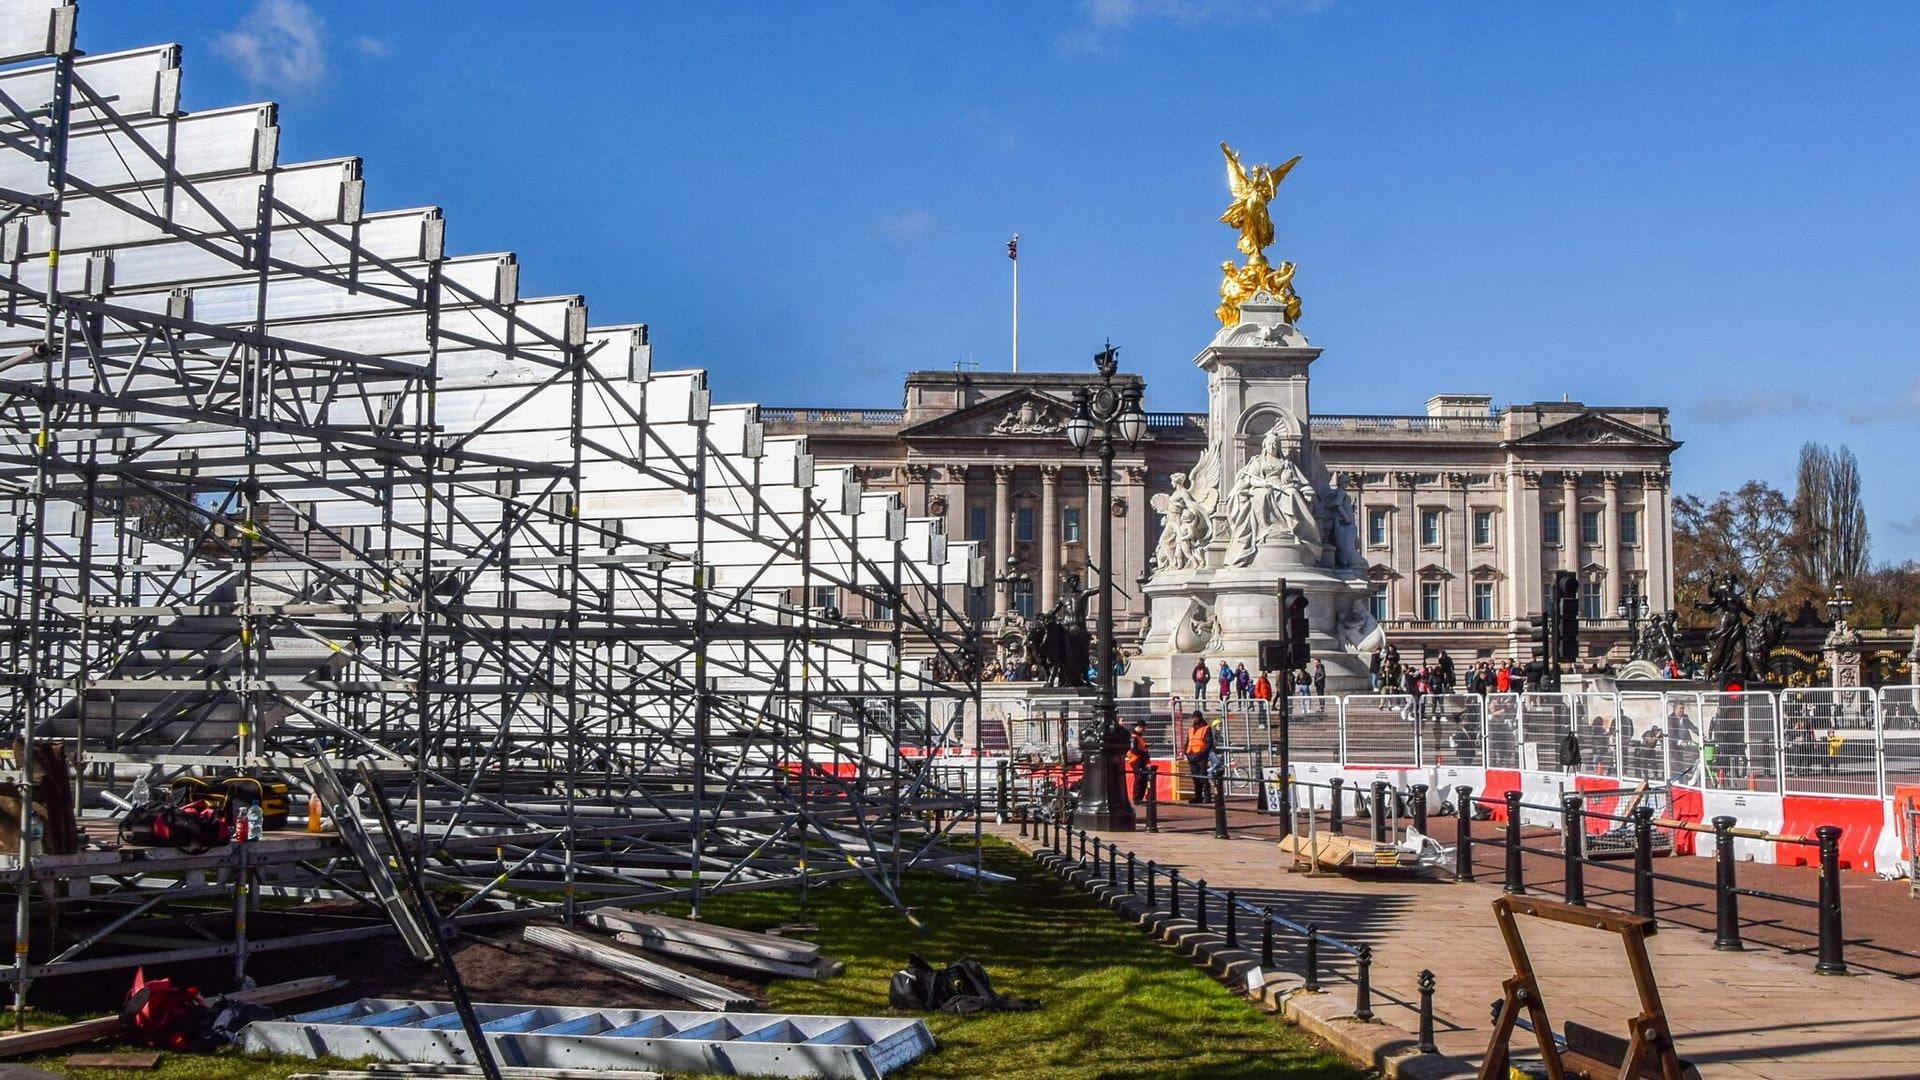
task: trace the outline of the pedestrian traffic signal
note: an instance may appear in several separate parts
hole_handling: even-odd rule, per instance
[[[1311,651],[1309,642],[1310,628],[1307,612],[1309,602],[1303,590],[1290,588],[1283,593],[1283,617],[1288,647],[1289,670],[1300,670],[1306,668],[1311,661]]]
[[[1552,647],[1551,632],[1551,616],[1543,613],[1543,615],[1528,617],[1528,639],[1531,653],[1539,657],[1549,656]]]

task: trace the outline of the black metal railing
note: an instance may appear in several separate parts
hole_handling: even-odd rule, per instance
[[[1641,805],[1625,816],[1589,809],[1582,794],[1566,794],[1558,807],[1525,803],[1519,791],[1509,791],[1500,799],[1475,797],[1469,787],[1458,787],[1456,804],[1459,808],[1455,877],[1463,881],[1475,881],[1474,847],[1498,845],[1504,855],[1503,891],[1516,894],[1527,893],[1525,855],[1533,854],[1561,861],[1563,897],[1568,904],[1590,905],[1585,877],[1589,868],[1631,874],[1634,914],[1656,918],[1656,882],[1713,892],[1716,950],[1744,949],[1738,903],[1742,896],[1816,910],[1818,952],[1814,970],[1821,974],[1846,974],[1838,849],[1844,831],[1833,825],[1818,826],[1812,838],[1739,827],[1736,818],[1718,815],[1708,824],[1655,817],[1651,807]],[[1734,842],[1744,838],[1817,849],[1818,895],[1815,899],[1740,886]],[[1715,873],[1713,882],[1653,870],[1654,827],[1712,835],[1715,848]],[[1587,823],[1597,819],[1630,830],[1633,840],[1631,865],[1591,856],[1586,850]],[[1524,810],[1558,815],[1563,843],[1559,851],[1525,844],[1522,828]],[[1500,838],[1474,836],[1472,806],[1501,807],[1506,818]]]
[[[1110,890],[1143,899],[1148,909],[1181,919],[1189,909],[1197,931],[1211,933],[1214,908],[1218,907],[1224,945],[1239,949],[1246,933],[1258,934],[1262,968],[1275,967],[1275,934],[1288,934],[1302,941],[1302,987],[1313,992],[1323,988],[1323,976],[1331,975],[1354,983],[1356,1018],[1372,1018],[1372,947],[1352,943],[1322,930],[1314,923],[1302,923],[1239,896],[1236,889],[1218,889],[1150,859],[1142,860],[1133,850],[1122,852],[1116,844],[1048,816],[1032,824],[1032,838],[1040,849],[1058,855],[1085,873],[1085,885],[1105,884]],[[1324,964],[1325,950],[1352,958],[1351,967]],[[1021,828],[1030,826],[1023,813]],[[1424,995],[1430,1003],[1430,985]]]

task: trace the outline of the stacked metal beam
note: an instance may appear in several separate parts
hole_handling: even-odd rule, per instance
[[[751,406],[712,405],[703,372],[652,372],[645,326],[592,327],[581,296],[521,297],[513,255],[448,255],[438,209],[365,211],[359,160],[281,163],[272,104],[182,113],[176,46],[85,57],[74,49],[75,8],[47,0],[1,0],[0,109],[0,616],[0,717],[11,740],[61,740],[86,758],[80,808],[110,808],[136,777],[220,766],[290,768],[307,755],[373,761],[438,880],[469,888],[460,918],[503,918],[602,903],[624,904],[860,873],[886,894],[968,800],[915,767],[932,748],[953,743],[972,688],[935,674],[964,668],[964,620],[952,606],[975,555],[842,470],[816,469],[800,440],[766,438]],[[885,619],[833,619],[807,601],[824,584]],[[29,942],[30,844],[17,852],[16,935]],[[151,886],[124,881],[93,889],[95,909]],[[14,967],[15,982],[58,971],[37,956]],[[315,870],[314,887],[349,882]]]

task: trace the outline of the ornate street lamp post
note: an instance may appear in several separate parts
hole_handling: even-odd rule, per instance
[[[1115,706],[1116,672],[1113,624],[1112,521],[1102,527],[1099,546],[1098,699],[1096,719],[1081,732],[1083,776],[1075,823],[1080,828],[1108,831],[1133,831],[1135,821],[1125,782],[1124,763],[1130,740],[1118,723]],[[1094,360],[1102,381],[1098,388],[1076,390],[1074,413],[1065,426],[1067,438],[1077,452],[1084,452],[1098,435],[1101,468],[1099,513],[1106,514],[1111,504],[1111,476],[1117,440],[1133,448],[1145,435],[1146,417],[1140,406],[1142,386],[1137,383],[1116,387],[1117,349],[1109,344]]]
[[[1629,634],[1628,645],[1628,660],[1641,659],[1639,624],[1650,615],[1650,606],[1646,597],[1629,595],[1620,602],[1617,608],[1617,615],[1627,621]]]

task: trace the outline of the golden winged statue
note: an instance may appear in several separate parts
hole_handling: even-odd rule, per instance
[[[1299,154],[1275,168],[1255,164],[1250,174],[1227,143],[1220,143],[1227,164],[1229,189],[1234,199],[1219,220],[1239,231],[1237,249],[1247,256],[1246,266],[1237,268],[1230,262],[1223,263],[1223,279],[1220,289],[1222,302],[1215,315],[1226,326],[1239,322],[1239,304],[1259,292],[1265,291],[1285,304],[1289,323],[1299,318],[1300,303],[1291,286],[1294,267],[1284,261],[1277,269],[1269,265],[1263,250],[1273,242],[1274,231],[1267,207],[1282,181],[1301,158]]]

